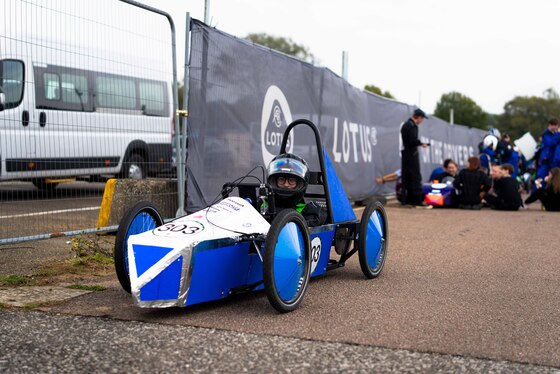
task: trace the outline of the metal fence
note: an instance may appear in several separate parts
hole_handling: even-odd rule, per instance
[[[173,143],[177,102],[174,27],[170,17],[154,8],[143,7],[134,1],[16,0],[3,0],[0,6],[0,192],[0,244],[72,233],[114,229],[114,223],[100,220],[100,212],[106,183],[109,178],[158,180],[165,186],[175,184],[174,150]],[[147,194],[146,199],[161,201],[169,216],[174,215],[178,199],[176,189],[161,187],[157,184],[148,190],[130,189],[130,193]]]

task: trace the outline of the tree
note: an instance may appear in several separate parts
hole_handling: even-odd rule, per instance
[[[453,109],[454,115],[454,123],[465,125],[470,127],[474,127],[482,129],[487,129],[489,120],[487,112],[486,114],[479,105],[467,96],[457,92],[451,92],[442,95],[436,106],[434,114],[435,116],[446,120],[450,119],[451,108]]]
[[[388,91],[383,92],[382,89],[372,84],[368,85],[366,85],[364,86],[364,90],[377,94],[377,95],[386,97],[391,99],[395,99],[395,97]]]
[[[263,33],[251,33],[244,38],[251,41],[254,43],[259,44],[264,46],[298,58],[308,62],[313,62],[315,59],[313,55],[306,46],[295,43],[291,38],[276,37]]]
[[[506,103],[504,107],[504,113],[499,117],[498,124],[498,128],[503,132],[509,132],[514,139],[522,136],[525,132],[529,131],[536,140],[542,134],[550,117],[560,115],[560,95],[554,90],[550,88],[543,92],[543,97],[531,96],[518,96]]]

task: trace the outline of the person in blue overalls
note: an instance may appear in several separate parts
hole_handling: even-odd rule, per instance
[[[508,133],[504,133],[501,140],[498,143],[498,153],[501,159],[501,164],[509,164],[513,166],[514,170],[511,176],[512,178],[516,179],[519,173],[519,153],[515,149],[511,143],[511,139]]]
[[[548,174],[554,160],[555,152],[558,138],[556,134],[558,130],[559,120],[555,117],[549,118],[547,129],[542,133],[541,149],[539,161],[539,167],[536,174],[537,179],[544,179]]]
[[[559,132],[557,127],[557,130],[554,136],[556,147],[555,145],[555,150],[553,158],[551,165],[551,169],[554,168],[559,168],[560,166],[560,130]]]
[[[491,166],[494,164],[498,164],[498,152],[497,154],[498,137],[492,134],[489,134],[485,136],[481,145],[481,151],[479,156],[480,160],[480,165],[485,171],[489,171]]]

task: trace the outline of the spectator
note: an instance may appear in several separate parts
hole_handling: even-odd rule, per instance
[[[432,171],[428,180],[430,182],[434,182],[432,181],[437,180],[437,176],[446,171],[448,163],[453,160],[449,159],[445,159],[442,166],[437,167],[437,168]]]
[[[457,175],[458,170],[458,166],[456,162],[451,159],[447,159],[444,163],[444,171],[436,176],[434,180],[435,181],[436,180],[440,182],[441,183],[452,183],[453,181]]]
[[[560,128],[557,128],[557,130],[554,136],[555,144],[555,149],[551,165],[551,168],[558,167],[560,167]]]
[[[519,209],[522,205],[522,201],[519,192],[519,186],[517,181],[510,176],[514,169],[512,165],[508,164],[505,164],[500,166],[494,166],[492,174],[493,182],[493,186],[491,190],[484,194],[483,202],[485,202],[492,208],[499,210],[509,210],[514,211]]]
[[[510,164],[514,167],[514,171],[511,176],[516,179],[519,173],[519,154],[511,143],[511,139],[508,133],[504,133],[501,140],[498,144],[498,152],[500,156],[501,160],[501,164],[506,164],[506,163]]]
[[[552,164],[554,158],[556,146],[556,141],[557,139],[555,134],[557,133],[558,129],[559,122],[557,118],[553,117],[549,119],[547,128],[544,132],[542,136],[540,155],[539,162],[539,167],[536,174],[537,179],[543,179],[547,176]]]
[[[550,170],[548,175],[544,180],[538,179],[535,182],[536,188],[529,197],[525,200],[525,204],[530,204],[538,200],[540,200],[546,211],[560,211],[560,168],[556,167]]]
[[[490,181],[487,175],[480,168],[480,158],[473,156],[468,158],[468,168],[461,170],[453,182],[454,187],[457,189],[458,193],[459,208],[477,210],[481,209],[481,197],[482,193],[487,192],[490,188]]]
[[[487,134],[483,140],[481,147],[481,151],[479,157],[480,157],[481,167],[487,170],[490,170],[492,164],[498,163],[498,159],[497,146],[499,141],[497,137],[492,134]]]
[[[401,171],[400,169],[396,170],[396,171],[383,176],[375,179],[376,183],[380,183],[378,184],[390,182],[398,180],[401,176]]]
[[[399,169],[394,172],[385,175],[381,177],[379,177],[375,179],[376,183],[382,184],[389,182],[396,181],[395,191],[397,200],[403,204],[405,204],[404,200],[404,196],[402,183],[401,170]]]

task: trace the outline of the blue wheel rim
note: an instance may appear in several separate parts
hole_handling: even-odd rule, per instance
[[[124,259],[126,268],[128,273],[129,268],[128,255],[128,238],[132,235],[139,234],[156,228],[157,224],[153,216],[148,213],[143,211],[136,215],[130,225],[127,233],[124,245]]]
[[[383,259],[382,255],[383,255],[385,236],[383,217],[378,210],[375,210],[367,222],[366,247],[366,255],[368,264],[371,269],[377,269]]]
[[[275,287],[280,298],[285,302],[290,302],[296,299],[303,285],[302,281],[305,275],[306,257],[306,249],[303,235],[298,225],[292,222],[288,222],[280,231],[275,249],[273,266]]]

